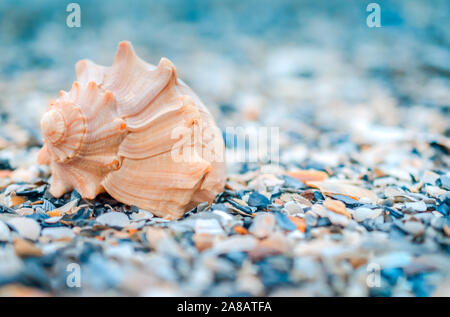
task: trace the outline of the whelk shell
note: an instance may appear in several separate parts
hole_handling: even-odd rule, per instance
[[[226,175],[224,159],[224,144],[221,133],[209,112],[194,92],[178,78],[173,63],[163,57],[157,66],[151,65],[138,58],[129,42],[120,42],[112,67],[99,66],[88,60],[81,60],[76,65],[76,80],[69,92],[61,91],[59,98],[51,102],[41,121],[44,144],[38,155],[38,163],[51,165],[52,177],[50,193],[58,197],[75,188],[83,198],[92,199],[104,190],[120,202],[151,211],[156,215],[178,218],[198,203],[206,201],[211,202],[224,187]]]

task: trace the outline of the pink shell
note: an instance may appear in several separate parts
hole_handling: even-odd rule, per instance
[[[177,78],[174,65],[167,58],[162,58],[157,66],[151,65],[138,58],[129,42],[120,42],[112,67],[99,66],[88,60],[79,61],[76,66],[77,79],[69,92],[61,91],[59,98],[51,102],[41,121],[44,144],[38,156],[39,164],[50,164],[52,173],[50,193],[57,197],[75,188],[84,198],[91,199],[104,190],[118,201],[152,211],[155,215],[178,219],[188,210],[200,202],[206,201],[211,202],[217,194],[223,190],[226,174],[224,159],[224,145],[221,133],[207,109],[191,89]]]

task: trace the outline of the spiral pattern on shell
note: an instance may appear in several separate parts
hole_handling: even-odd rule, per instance
[[[149,64],[138,58],[129,42],[120,42],[112,67],[99,66],[88,60],[79,61],[76,66],[77,79],[69,92],[61,91],[58,99],[51,102],[40,122],[44,145],[38,155],[38,163],[51,165],[52,177],[50,189],[51,194],[58,197],[75,188],[83,198],[92,199],[104,190],[118,201],[152,211],[155,215],[178,219],[188,210],[203,201],[211,202],[218,193],[223,190],[226,174],[223,156],[224,146],[221,134],[211,115],[195,93],[177,77],[174,65],[167,58],[162,58],[157,66]]]

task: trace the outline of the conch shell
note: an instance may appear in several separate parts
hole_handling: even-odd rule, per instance
[[[224,144],[221,133],[209,112],[194,92],[178,78],[173,63],[164,57],[156,67],[138,58],[129,42],[120,42],[112,67],[99,66],[88,60],[81,60],[76,65],[76,80],[69,92],[61,91],[59,98],[51,102],[41,121],[44,145],[38,154],[38,164],[50,164],[52,175],[50,193],[57,198],[75,188],[85,199],[92,199],[104,191],[120,202],[151,211],[156,215],[176,219],[200,202],[211,202],[217,194],[223,190],[226,176],[224,157]]]

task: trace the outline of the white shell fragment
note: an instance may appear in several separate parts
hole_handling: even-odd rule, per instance
[[[48,228],[44,228],[42,231],[41,235],[47,237],[49,237],[53,239],[62,239],[64,238],[71,239],[75,237],[74,231],[69,228],[65,227],[50,227]]]
[[[130,221],[128,217],[123,213],[114,211],[112,212],[105,213],[96,218],[97,222],[103,225],[114,227],[118,227],[120,228],[124,227],[129,224]]]
[[[11,237],[11,233],[7,225],[2,221],[0,221],[0,240],[1,242],[5,242],[10,241]]]
[[[34,220],[30,218],[24,217],[17,217],[8,221],[7,223],[15,228],[21,237],[32,240],[37,240],[40,234],[41,229],[38,223]]]

